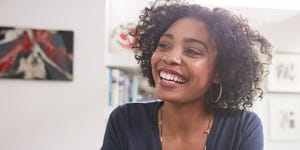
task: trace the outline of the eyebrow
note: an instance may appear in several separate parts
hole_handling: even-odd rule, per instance
[[[192,38],[188,38],[183,40],[185,41],[183,42],[192,43],[198,43],[204,46],[204,47],[208,52],[208,48],[207,45],[203,42],[197,39]],[[167,33],[162,35],[163,36],[170,39],[174,40],[174,36],[171,34]]]

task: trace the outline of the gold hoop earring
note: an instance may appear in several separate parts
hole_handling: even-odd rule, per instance
[[[212,102],[216,104],[217,103],[220,101],[222,94],[222,92],[223,88],[222,90],[222,85],[223,84],[219,83],[219,94],[216,100],[212,101]],[[214,90],[211,90],[210,92],[210,96],[211,94],[212,95],[212,91]],[[212,96],[211,96],[211,97],[212,97]]]

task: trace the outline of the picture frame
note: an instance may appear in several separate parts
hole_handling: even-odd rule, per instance
[[[270,129],[270,140],[273,141],[280,141],[287,142],[300,141],[300,101],[288,100],[284,101],[280,100],[273,100],[269,102],[270,104]]]
[[[74,33],[70,30],[42,29],[32,28],[23,28],[11,26],[0,26],[0,78],[11,79],[38,80],[46,80],[73,81],[73,39]]]
[[[294,93],[300,93],[300,54],[298,53],[282,53],[278,52],[273,54],[272,63],[270,66],[270,74],[268,75],[267,88],[268,92],[273,92]]]

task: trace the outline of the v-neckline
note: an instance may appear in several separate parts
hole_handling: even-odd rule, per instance
[[[160,107],[163,105],[163,101],[159,101],[155,108],[154,123],[155,142],[158,143],[158,144],[160,148],[158,149],[162,150],[162,145],[160,139],[159,129],[158,122],[158,115]],[[214,139],[216,130],[216,127],[218,123],[218,119],[216,119],[220,116],[218,116],[218,112],[217,109],[214,113],[214,115],[211,128],[210,131],[210,132],[207,137],[206,144],[206,148],[210,148],[211,147],[212,139]]]

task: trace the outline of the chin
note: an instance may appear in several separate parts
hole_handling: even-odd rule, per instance
[[[155,94],[158,100],[159,99],[163,101],[172,102],[182,102],[183,98],[179,98],[182,97],[178,95],[173,93],[174,94],[169,93],[171,94],[167,94],[162,92],[156,92]]]

